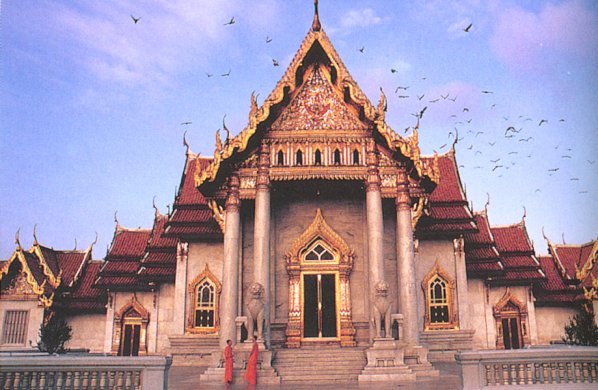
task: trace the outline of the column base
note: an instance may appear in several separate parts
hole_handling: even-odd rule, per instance
[[[358,382],[414,382],[416,379],[416,374],[404,363],[404,345],[397,341],[391,338],[375,338],[372,347],[366,350],[367,362],[366,366],[358,377]]]

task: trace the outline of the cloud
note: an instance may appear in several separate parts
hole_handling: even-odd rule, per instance
[[[377,16],[374,10],[370,8],[364,8],[362,9],[352,9],[345,12],[341,17],[338,27],[331,27],[328,31],[332,34],[339,32],[346,34],[350,32],[354,29],[359,29],[379,24],[388,19]]]
[[[594,55],[598,48],[598,19],[596,14],[587,9],[580,2],[571,1],[558,4],[547,4],[537,13],[531,12],[515,6],[506,9],[498,14],[498,20],[493,34],[490,40],[492,48],[500,60],[512,67],[525,70],[533,70],[540,66],[544,55],[547,51],[568,54],[577,56]]]

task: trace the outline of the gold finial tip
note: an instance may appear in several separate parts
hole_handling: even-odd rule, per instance
[[[318,4],[318,0],[314,0],[314,19],[312,25],[312,30],[315,31],[320,31],[321,29],[321,24],[319,19]]]

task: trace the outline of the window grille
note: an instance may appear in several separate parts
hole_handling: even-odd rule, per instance
[[[28,311],[19,311],[9,310],[5,312],[2,336],[2,344],[25,345],[28,322]]]

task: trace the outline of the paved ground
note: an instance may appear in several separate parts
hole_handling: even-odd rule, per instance
[[[236,384],[229,386],[222,384],[200,384],[198,380],[200,374],[196,368],[191,367],[179,366],[171,367],[169,375],[169,390],[217,390],[221,389],[230,390],[242,390],[246,389],[265,390],[280,390],[284,389],[301,390],[314,390],[315,386],[319,390],[334,390],[338,389],[357,390],[365,390],[369,389],[384,390],[396,389],[403,390],[446,390],[459,389],[461,384],[456,363],[438,363],[434,365],[440,372],[440,377],[432,380],[428,379],[423,379],[419,380],[415,383],[407,384],[389,383],[363,384],[344,384],[316,385],[307,383],[303,384],[258,385],[252,386],[244,384]]]

